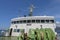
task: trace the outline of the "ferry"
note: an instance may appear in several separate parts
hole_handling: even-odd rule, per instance
[[[10,30],[9,35],[10,36],[19,36],[21,34],[21,30],[25,31],[24,32],[24,33],[28,33],[29,31],[29,29],[33,29],[40,28],[38,29],[44,28],[42,29],[47,28],[51,28],[54,32],[56,34],[55,30],[56,26],[55,20],[54,16],[32,16],[33,9],[33,5],[32,7],[31,5],[30,10],[29,16],[19,17],[11,19],[11,25],[9,29]]]

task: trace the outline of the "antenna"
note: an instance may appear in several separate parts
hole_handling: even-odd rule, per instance
[[[30,11],[29,16],[32,16],[33,8],[35,8],[32,4],[30,7]]]

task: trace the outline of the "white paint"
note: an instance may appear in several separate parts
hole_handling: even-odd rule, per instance
[[[18,32],[20,33],[16,32],[14,32],[14,29],[16,29],[16,25],[17,25],[17,29],[25,29],[25,34],[27,32],[28,34],[29,29],[32,29],[30,28],[34,29],[39,28],[40,30],[42,24],[42,28],[51,28],[55,33],[56,24],[54,23],[28,23],[32,25],[28,26],[27,27],[27,22],[26,24],[22,23],[23,24],[11,24],[10,28],[13,28],[12,35],[13,36],[18,36],[22,33]],[[30,17],[24,17],[14,18],[10,20],[13,21],[21,20],[25,20],[38,19],[44,19],[42,20],[49,19],[53,19],[54,21],[54,17],[52,16],[30,16],[32,17],[28,16]]]

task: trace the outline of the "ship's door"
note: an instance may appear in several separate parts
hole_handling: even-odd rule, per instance
[[[11,27],[9,35],[10,37],[12,34],[13,27],[12,29]]]

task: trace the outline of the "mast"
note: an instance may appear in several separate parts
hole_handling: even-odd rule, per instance
[[[29,16],[32,16],[33,12],[33,10],[34,6],[32,4],[30,7],[30,11]]]

